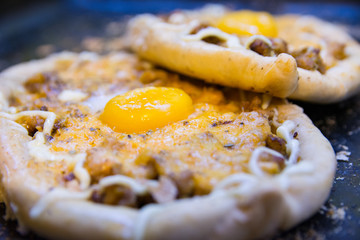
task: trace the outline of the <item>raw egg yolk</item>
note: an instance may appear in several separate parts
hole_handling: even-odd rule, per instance
[[[146,88],[141,88],[130,91],[122,95],[119,95],[111,99],[106,105],[103,112],[100,117],[100,120],[115,130],[115,131],[129,134],[136,133],[143,133],[147,131],[156,129],[177,121],[185,119],[193,112],[193,108],[192,99],[183,90],[175,88],[157,87],[148,87]]]
[[[278,32],[275,20],[272,15],[266,12],[257,12],[246,10],[242,10],[244,11],[239,11],[230,13],[221,18],[217,23],[217,27],[221,30],[228,33],[248,36],[255,35],[263,35],[269,37],[277,37]]]

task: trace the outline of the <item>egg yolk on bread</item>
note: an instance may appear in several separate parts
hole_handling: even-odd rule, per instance
[[[135,133],[140,133],[159,128],[176,121],[186,119],[188,115],[192,113],[193,109],[191,98],[182,90],[177,88],[155,87],[148,87],[146,88],[141,88],[130,91],[122,95],[119,95],[111,99],[106,105],[104,111],[100,117],[102,121],[111,127],[116,131],[130,134]]]
[[[266,12],[256,12],[248,10],[238,11],[229,13],[225,15],[220,19],[218,20],[217,25],[218,28],[223,31],[232,34],[237,34],[243,36],[259,35],[263,35],[269,37],[276,37],[278,33],[277,26],[274,17],[270,14]]]

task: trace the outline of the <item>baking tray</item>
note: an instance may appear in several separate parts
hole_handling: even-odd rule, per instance
[[[98,1],[76,0],[78,1],[53,1],[45,4],[37,5],[0,17],[0,70],[17,63],[36,58],[41,58],[52,52],[67,50],[79,52],[85,50],[105,53],[114,50],[121,45],[117,38],[124,32],[125,22],[134,14],[148,11],[155,12],[169,11],[179,8],[191,8],[203,5],[205,1],[152,1],[151,8],[143,2],[151,1],[135,1],[124,3],[124,1],[104,1],[101,6]],[[327,105],[321,105],[298,102],[294,102],[301,106],[314,123],[330,141],[339,158],[336,175],[329,199],[319,211],[311,218],[294,228],[275,237],[276,240],[305,239],[326,239],[335,240],[340,239],[355,240],[360,239],[360,94],[340,103]],[[227,3],[237,8],[249,8],[259,10],[265,10],[275,13],[291,12],[316,15],[330,21],[345,25],[356,39],[360,40],[360,5],[354,1],[340,2],[302,2],[296,1],[290,2],[278,1],[275,5],[274,1],[253,1],[247,4],[233,1]],[[0,218],[0,239],[43,239],[32,233],[21,235],[16,231],[18,223]],[[0,203],[0,215],[4,215],[5,211],[4,205]]]

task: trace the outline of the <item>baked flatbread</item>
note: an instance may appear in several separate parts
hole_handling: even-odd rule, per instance
[[[160,70],[128,53],[120,53],[102,57],[89,53],[60,53],[41,60],[33,61],[15,66],[1,73],[0,154],[1,189],[9,218],[17,219],[22,231],[29,229],[44,237],[57,239],[258,239],[292,227],[314,214],[328,197],[333,180],[336,164],[334,153],[330,144],[299,107],[277,98],[269,99],[260,94],[243,92],[236,89],[216,87]],[[193,109],[190,115],[161,127],[138,133],[116,131],[102,120],[105,104],[115,95],[147,89],[155,90],[161,88],[181,89],[192,99]]]
[[[342,28],[314,17],[289,15],[276,16],[273,21],[278,30],[269,38],[258,33],[251,36],[227,33],[219,27],[223,18],[231,14],[235,15],[233,22],[237,14],[219,5],[211,5],[195,11],[178,11],[165,17],[146,14],[135,17],[129,24],[128,35],[128,42],[132,49],[142,57],[169,69],[210,82],[257,92],[268,93],[274,96],[283,97],[319,103],[328,103],[340,101],[359,92],[360,86],[360,45],[346,33]],[[254,18],[250,13],[248,18]]]

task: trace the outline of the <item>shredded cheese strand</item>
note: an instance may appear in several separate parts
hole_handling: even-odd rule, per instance
[[[43,128],[43,133],[48,134],[50,134],[54,125],[56,118],[56,114],[52,112],[36,110],[32,110],[34,111],[23,111],[18,113],[12,114],[1,112],[0,113],[0,117],[2,117],[10,120],[15,121],[21,118],[21,117],[30,116],[39,116],[45,118],[45,120]]]
[[[83,165],[86,160],[86,157],[83,157],[83,158],[77,161],[73,172],[74,172],[75,177],[79,180],[80,184],[80,188],[83,190],[88,188],[90,185],[91,178],[89,172],[85,169]]]
[[[198,32],[196,34],[183,36],[182,39],[185,41],[199,41],[207,37],[211,36],[215,36],[226,41],[226,46],[230,48],[236,49],[237,48],[243,48],[243,47],[240,43],[238,38],[234,36],[224,32],[219,29],[212,27],[209,27],[202,29]]]
[[[285,162],[286,165],[292,165],[297,163],[297,160],[300,149],[299,148],[299,141],[293,138],[291,133],[295,128],[295,123],[287,119],[281,126],[279,126],[276,132],[277,136],[283,138],[286,142],[286,151],[289,157]],[[276,151],[266,147],[261,146],[256,148],[252,154],[249,163],[249,167],[252,173],[258,176],[263,176],[268,175],[260,168],[258,163],[260,155],[265,152],[277,157],[284,157]]]
[[[41,132],[37,132],[33,141],[28,142],[29,150],[29,154],[33,157],[34,157],[36,161],[44,161],[42,162],[51,161],[60,161],[64,160],[70,165],[78,162],[85,158],[86,158],[86,153],[80,153],[72,155],[71,155],[67,153],[63,154],[59,153],[55,153],[51,152],[50,148],[51,147],[46,145],[45,135]]]
[[[249,165],[251,172],[258,176],[263,176],[265,175],[264,171],[260,168],[258,162],[259,158],[262,153],[268,153],[274,156],[278,157],[283,158],[282,154],[281,154],[278,152],[269,148],[263,146],[259,146],[261,147],[256,148],[252,154],[249,163]]]
[[[117,184],[119,185],[123,185],[129,187],[138,195],[142,195],[148,192],[148,190],[146,186],[142,184],[139,183],[132,178],[122,175],[112,175],[114,176],[109,176],[102,178],[99,182],[98,186],[103,188],[108,186]]]
[[[290,136],[290,132],[295,128],[295,124],[292,121],[288,120],[287,120],[276,130],[276,134],[280,137],[286,140],[286,142],[288,142],[293,138]]]
[[[268,94],[263,94],[262,97],[262,103],[261,108],[264,110],[268,108],[271,102],[272,98],[272,96]]]
[[[266,37],[262,35],[254,35],[250,37],[249,37],[246,42],[245,44],[245,48],[248,49],[250,49],[250,45],[256,40],[258,39],[264,41],[267,45],[272,46],[272,42]]]
[[[32,218],[36,218],[40,216],[46,209],[51,204],[60,200],[82,200],[86,199],[90,197],[91,191],[76,192],[72,192],[66,189],[62,188],[56,188],[51,191],[45,195],[31,208],[29,214],[31,219]]]
[[[58,95],[58,99],[63,102],[80,102],[84,100],[88,97],[88,94],[83,92],[79,90],[71,90],[67,89],[69,90],[64,90]]]
[[[288,165],[292,165],[297,163],[297,158],[300,150],[299,145],[299,141],[295,139],[292,139],[288,144],[290,150],[289,150],[291,153],[289,158],[285,163]]]
[[[66,189],[60,188],[56,188],[40,198],[40,200],[31,208],[30,213],[30,217],[34,218],[38,217],[41,213],[45,211],[48,206],[53,203],[62,200],[77,200],[75,199],[83,200],[89,198],[92,192],[96,189],[100,189],[111,185],[118,184],[127,186],[131,188],[137,195],[142,195],[148,192],[147,187],[137,182],[132,178],[121,175],[108,176],[100,180],[98,184],[93,186],[89,189],[90,181],[90,176],[87,170],[83,166],[84,160],[79,160],[76,165],[74,172],[75,176],[79,179],[80,183],[80,188],[84,191],[78,192],[72,192]],[[154,184],[154,182],[150,181],[150,184]]]
[[[285,162],[287,165],[291,165],[296,164],[299,151],[299,145],[300,145],[298,140],[294,139],[291,133],[295,128],[295,123],[289,120],[287,120],[277,129],[276,133],[278,136],[283,138],[287,142],[286,145],[286,153],[290,155],[288,160]]]
[[[20,132],[21,132],[26,135],[28,135],[28,131],[25,127],[18,123],[14,121],[9,122],[11,123],[10,129],[11,128],[13,130]]]

